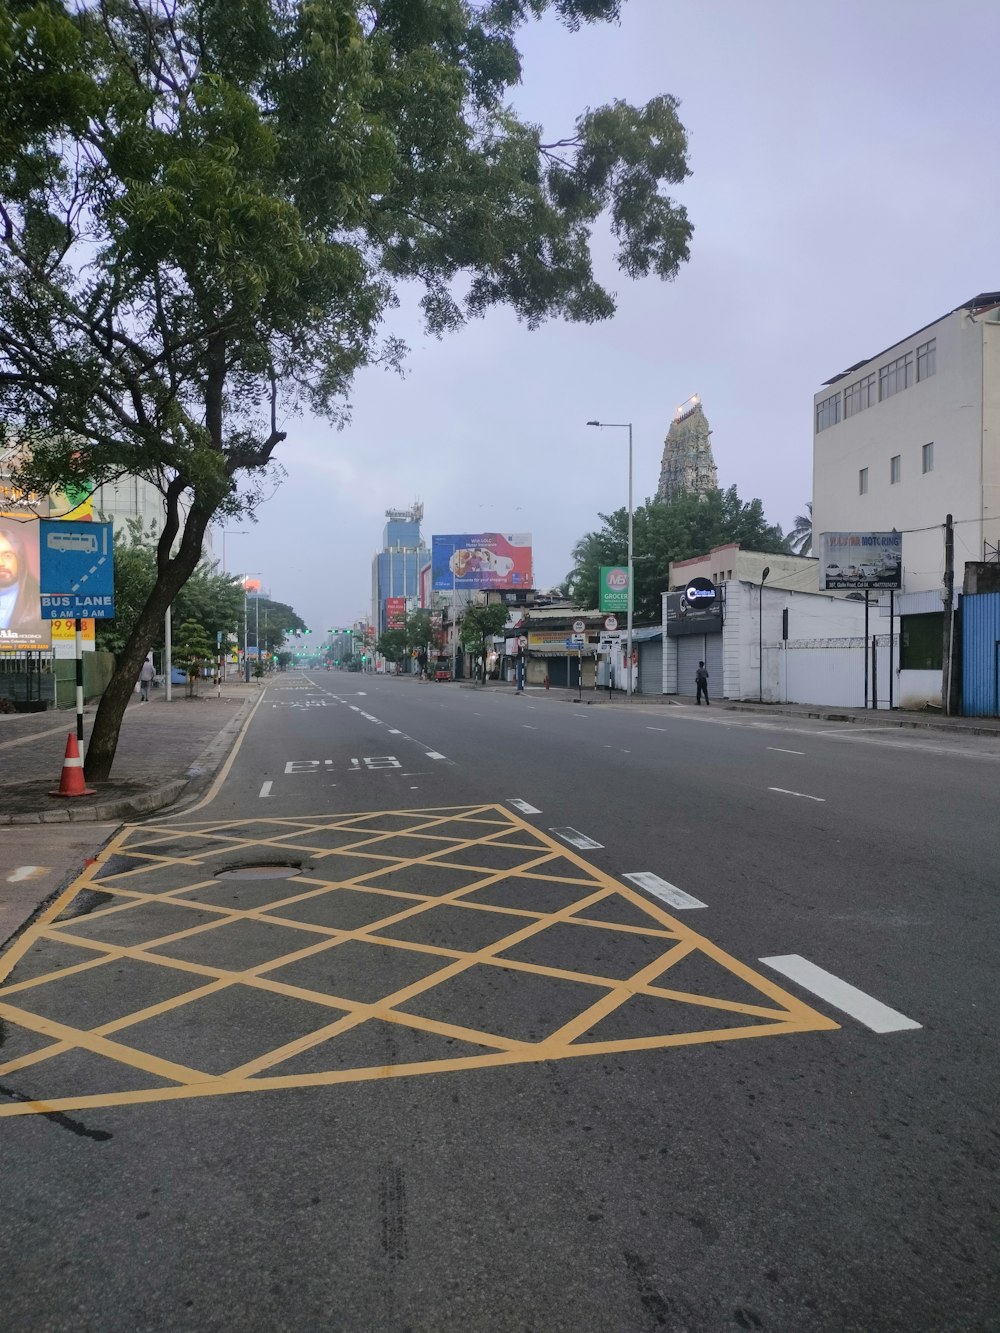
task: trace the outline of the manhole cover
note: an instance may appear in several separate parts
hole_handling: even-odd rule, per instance
[[[300,874],[301,867],[292,864],[268,864],[244,865],[225,869],[216,873],[215,878],[221,879],[248,880],[280,879],[294,877]]]

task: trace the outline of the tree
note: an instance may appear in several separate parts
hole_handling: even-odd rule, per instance
[[[203,668],[211,666],[214,660],[214,644],[200,624],[194,620],[188,620],[181,623],[178,627],[172,655],[173,663],[186,672],[188,677],[188,696],[193,697],[196,691],[196,685]]]
[[[144,531],[140,519],[132,519],[114,537],[115,619],[96,621],[95,647],[117,655],[122,653],[156,582],[156,530]],[[217,642],[219,633],[229,635],[242,618],[243,592],[237,581],[219,573],[214,562],[202,561],[177,596],[172,607],[173,618],[178,623],[187,620],[197,620],[213,642]],[[149,645],[160,650],[163,645],[163,626],[161,621]]]
[[[401,628],[390,628],[381,634],[376,645],[376,651],[389,662],[400,663],[406,658],[409,652],[405,630]]]
[[[813,540],[812,501],[806,503],[806,513],[795,517],[791,530],[788,536],[788,546],[793,553],[804,556],[812,553]]]
[[[502,634],[509,618],[509,608],[503,604],[494,603],[490,605],[472,606],[467,609],[459,625],[459,636],[461,644],[474,656],[480,658],[482,666],[481,679],[485,684],[487,656],[492,647],[493,638]]]
[[[289,417],[306,409],[342,423],[352,376],[364,365],[398,366],[405,348],[381,329],[402,288],[422,287],[425,324],[437,336],[504,304],[531,327],[550,316],[590,322],[612,316],[614,299],[593,275],[589,243],[596,221],[605,214],[618,243],[617,263],[628,276],[672,278],[687,258],[692,226],[664,188],[686,177],[686,137],[670,95],[634,108],[621,101],[585,111],[567,133],[550,141],[511,111],[508,92],[521,78],[517,30],[550,9],[566,27],[617,19],[622,0],[309,0],[0,0],[0,421],[31,447],[18,482],[34,490],[140,475],[161,489],[166,517],[156,553],[156,582],[138,616],[98,710],[86,758],[87,778],[108,777],[132,683],[167,608],[196,567],[209,521],[251,513],[264,491]]]
[[[789,548],[779,526],[767,524],[760,499],[742,502],[734,486],[726,490],[712,490],[704,494],[684,493],[667,502],[650,501],[636,509],[633,516],[634,614],[639,623],[657,623],[661,617],[661,593],[666,590],[670,563],[706,553],[713,547],[734,542],[749,550],[783,553]],[[603,529],[584,535],[572,550],[574,565],[564,585],[579,606],[598,607],[600,566],[627,564],[627,511],[623,508],[609,515],[601,514]]]

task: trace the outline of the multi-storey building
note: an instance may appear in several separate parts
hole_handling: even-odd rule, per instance
[[[813,504],[814,531],[902,531],[905,594],[938,590],[944,585],[944,522],[950,512],[955,522],[955,565],[984,560],[1000,541],[1000,292],[984,292],[871,358],[860,361],[827,381],[814,399]]]
[[[406,609],[414,609],[420,599],[420,571],[429,561],[429,552],[419,531],[423,516],[423,503],[415,502],[408,510],[386,510],[387,521],[383,533],[383,548],[372,557],[372,609],[371,622],[378,636],[387,629],[389,615],[401,605]]]
[[[898,645],[899,701],[905,707],[941,701],[945,649],[965,563],[997,560],[1000,546],[1000,291],[983,292],[871,358],[862,359],[826,382],[814,398],[813,505],[814,531],[897,531],[902,533],[902,595],[895,596],[894,609],[901,617]],[[954,593],[949,599],[946,565],[946,519],[950,513],[954,523]],[[880,617],[888,613],[883,594]],[[890,632],[890,664],[895,645]]]

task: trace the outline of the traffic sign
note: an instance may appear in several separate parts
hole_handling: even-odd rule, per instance
[[[565,643],[567,648],[576,649],[581,649],[586,646],[586,642],[584,636],[580,635],[566,638]]]
[[[114,596],[113,532],[111,523],[74,522],[63,520],[40,520],[40,590],[41,618],[46,620],[72,618],[114,619]]]
[[[613,614],[606,617],[604,624],[606,630],[610,632],[618,629],[618,620]]]
[[[575,636],[584,635],[586,627],[584,620],[577,619],[573,624],[573,632]]]
[[[519,648],[523,650],[528,646],[528,638],[524,635],[520,635],[517,639],[517,643]]]

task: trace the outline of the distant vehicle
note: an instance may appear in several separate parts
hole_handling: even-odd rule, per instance
[[[431,678],[435,681],[452,681],[452,667],[451,658],[444,656],[439,656],[434,659],[430,665],[430,670]]]

